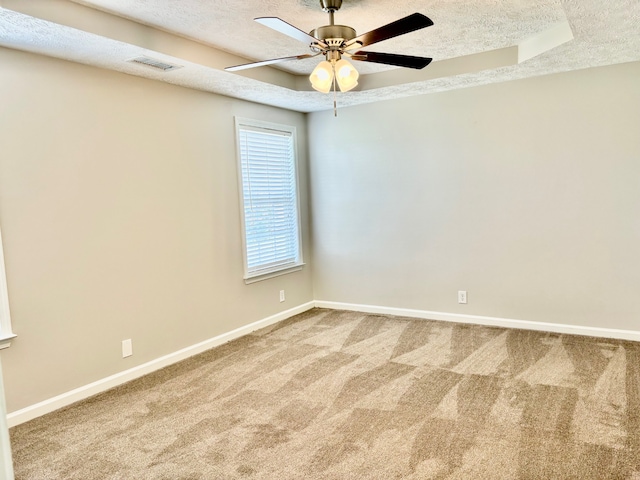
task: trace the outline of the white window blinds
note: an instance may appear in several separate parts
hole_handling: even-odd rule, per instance
[[[244,119],[237,119],[237,132],[241,179],[241,192],[243,208],[245,252],[245,279],[290,268],[301,264],[301,260],[295,148],[295,128],[269,125]]]

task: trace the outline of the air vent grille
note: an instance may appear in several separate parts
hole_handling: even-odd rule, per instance
[[[183,67],[180,65],[176,65],[167,63],[159,60],[144,56],[129,59],[128,62],[144,65],[157,70],[168,71],[178,69]]]

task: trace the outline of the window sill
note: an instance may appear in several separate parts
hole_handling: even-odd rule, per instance
[[[274,271],[269,271],[261,274],[255,275],[248,277],[244,277],[245,284],[250,284],[287,274],[302,270],[302,267],[306,264],[301,263],[295,265],[278,270]]]
[[[11,341],[17,336],[14,334],[10,334],[8,335],[0,336],[0,350],[5,349],[10,347],[11,343]]]

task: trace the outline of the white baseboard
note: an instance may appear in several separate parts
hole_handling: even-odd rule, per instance
[[[551,323],[472,315],[447,313],[430,311],[368,305],[322,301],[315,300],[315,306],[321,308],[355,311],[366,313],[394,315],[415,318],[426,319],[491,326],[568,334],[618,339],[634,341],[640,341],[640,331],[624,330]]]
[[[54,397],[8,414],[7,421],[9,427],[15,426],[95,395],[155,371],[193,356],[262,328],[269,326],[315,307],[315,302],[311,301],[307,303],[279,313],[239,328],[140,365]]]
[[[458,314],[390,307],[323,301],[312,301],[231,331],[143,364],[22,409],[8,414],[7,421],[9,427],[15,426],[105,391],[235,339],[259,329],[286,319],[315,307],[339,310],[345,310],[376,314],[384,314],[424,319],[541,331],[636,341],[640,341],[640,331],[623,330],[529,321],[472,315]]]

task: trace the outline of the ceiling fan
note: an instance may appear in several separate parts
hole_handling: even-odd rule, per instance
[[[429,18],[419,13],[415,13],[366,33],[358,36],[352,27],[334,24],[334,14],[342,6],[342,0],[319,0],[323,11],[329,13],[330,23],[307,33],[277,17],[262,17],[254,19],[259,23],[298,40],[308,44],[312,53],[260,61],[225,68],[228,72],[263,66],[294,60],[299,60],[323,55],[325,59],[315,69],[310,77],[313,88],[327,94],[337,83],[341,91],[348,91],[357,86],[358,72],[344,57],[354,60],[417,69],[422,69],[431,62],[432,58],[364,51],[360,48],[433,25]]]

